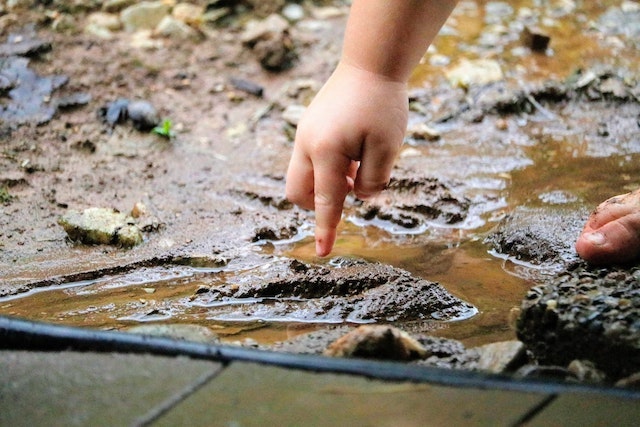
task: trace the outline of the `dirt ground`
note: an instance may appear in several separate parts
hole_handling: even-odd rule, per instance
[[[2,207],[0,234],[0,268],[3,277],[0,294],[12,293],[17,285],[60,278],[81,272],[115,268],[182,256],[210,257],[231,251],[247,251],[258,234],[273,231],[276,237],[300,226],[307,216],[284,201],[284,175],[292,142],[283,129],[282,107],[295,102],[296,89],[288,96],[287,88],[300,81],[299,97],[305,96],[305,84],[320,85],[333,68],[344,15],[329,21],[315,33],[297,39],[299,54],[303,59],[293,69],[277,73],[265,71],[251,51],[238,40],[243,26],[210,29],[205,39],[198,41],[162,40],[162,49],[132,49],[131,34],[121,31],[112,40],[101,40],[81,32],[68,34],[51,31],[49,22],[42,22],[43,7],[32,11],[19,11],[19,22],[5,28],[4,35],[21,34],[51,43],[51,49],[30,59],[29,66],[40,76],[67,76],[69,82],[51,93],[52,100],[76,93],[88,93],[92,100],[78,108],[60,109],[51,120],[38,126],[32,119],[22,124],[2,123],[1,186],[9,196]],[[145,244],[130,250],[107,246],[84,246],[71,243],[56,220],[68,210],[108,206],[128,213],[138,201],[143,203],[161,226],[158,231],[145,234]],[[112,127],[98,117],[99,109],[119,98],[148,100],[158,110],[161,117],[170,119],[176,136],[170,139],[137,130],[127,123]],[[240,78],[262,86],[264,95],[258,97],[234,88],[229,79]],[[77,13],[78,29],[83,27],[83,13]]]

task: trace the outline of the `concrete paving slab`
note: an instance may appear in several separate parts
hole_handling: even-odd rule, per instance
[[[457,388],[402,382],[389,382],[348,375],[321,374],[248,363],[235,362],[204,387],[178,405],[154,424],[158,426],[317,426],[421,426],[466,426],[483,425],[490,426],[513,425],[544,400],[548,395],[510,391]]]
[[[573,427],[604,426],[627,427],[634,427],[640,425],[640,400],[589,394],[564,394],[559,396],[527,424],[528,427],[548,427],[552,426]]]
[[[216,375],[223,365],[214,362],[196,361],[181,357],[175,358],[140,355],[59,352],[49,353],[11,351],[0,351],[0,426],[124,426],[141,424],[157,416]]]

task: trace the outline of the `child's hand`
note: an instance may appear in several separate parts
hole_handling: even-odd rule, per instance
[[[301,207],[316,211],[316,251],[319,256],[325,256],[330,253],[336,239],[336,228],[340,220],[346,195],[353,189],[358,198],[365,199],[383,190],[388,183],[395,159],[403,140],[407,123],[408,107],[406,83],[391,80],[342,62],[337,68],[308,108],[298,126],[292,157],[289,166],[286,183],[287,199]]]

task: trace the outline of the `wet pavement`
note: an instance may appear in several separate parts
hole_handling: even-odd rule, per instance
[[[581,391],[555,392],[506,390],[495,388],[448,386],[426,381],[407,382],[370,379],[360,375],[319,373],[264,364],[241,362],[224,363],[177,357],[106,353],[1,351],[0,356],[0,426],[33,426],[56,425],[74,426],[177,425],[204,426],[322,425],[343,426],[445,426],[469,425],[590,426],[604,425],[635,426],[640,413],[639,401],[601,393]]]

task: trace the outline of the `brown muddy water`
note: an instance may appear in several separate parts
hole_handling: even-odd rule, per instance
[[[464,181],[470,191],[492,195],[493,204],[484,207],[471,222],[461,227],[428,227],[411,234],[381,224],[363,223],[353,219],[348,208],[333,255],[355,256],[404,269],[419,277],[442,284],[448,291],[478,307],[478,313],[467,319],[439,324],[401,324],[396,326],[461,340],[469,346],[515,338],[514,322],[521,300],[531,285],[553,272],[495,255],[482,240],[506,213],[518,206],[545,206],[545,196],[557,192],[567,195],[566,205],[591,209],[606,198],[640,187],[640,150],[621,147],[595,152],[579,128],[564,126],[566,115],[576,115],[576,110],[555,110],[551,118],[539,113],[536,117],[510,117],[501,144],[483,143],[481,136],[467,132],[463,127],[450,129],[442,126],[443,138],[437,143],[408,146],[439,174]],[[621,34],[608,33],[599,28],[600,18],[612,7],[619,8],[624,2],[554,1],[466,2],[461,3],[415,73],[411,83],[414,88],[438,86],[444,80],[442,69],[462,58],[491,58],[499,60],[506,77],[527,85],[546,80],[564,80],[577,70],[602,65],[637,70],[640,60],[637,49]],[[249,268],[265,268],[269,266],[245,266],[232,263],[223,267],[184,265],[146,268],[125,274],[37,290],[0,300],[0,313],[70,325],[122,330],[140,324],[170,323],[200,324],[209,328],[225,342],[253,340],[263,345],[284,340],[323,326],[289,319],[239,319],[232,309],[217,318],[210,318],[207,307],[193,303],[194,289],[235,280],[236,274]],[[313,239],[308,235],[299,241],[254,246],[256,252],[316,263]],[[552,37],[550,50],[543,54],[532,53],[522,47],[517,26],[532,20]],[[496,132],[494,123],[489,122],[488,135]],[[405,156],[399,162],[412,162],[412,156]],[[580,123],[580,117],[571,117],[574,123]]]

